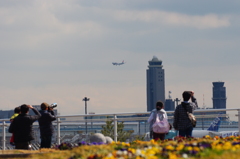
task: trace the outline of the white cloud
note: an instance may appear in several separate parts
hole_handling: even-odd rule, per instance
[[[166,94],[170,89],[174,98],[180,98],[182,91],[186,89],[191,89],[195,90],[200,105],[202,105],[202,95],[205,94],[205,103],[211,107],[211,81],[221,80],[226,82],[228,101],[228,107],[237,107],[236,102],[239,94],[237,86],[239,86],[238,59],[239,42],[237,16],[233,16],[224,10],[220,12],[203,11],[192,14],[192,10],[182,13],[173,3],[169,3],[171,9],[157,10],[155,6],[151,8],[151,4],[147,7],[135,6],[139,1],[129,2],[120,1],[116,2],[112,1],[108,5],[107,1],[96,2],[88,1],[41,1],[37,1],[15,4],[0,7],[0,36],[1,96],[1,109],[10,109],[23,103],[38,104],[44,101],[58,103],[61,114],[84,114],[84,104],[82,100],[84,96],[91,98],[88,110],[97,113],[128,112],[146,111],[146,72],[148,61],[155,55],[162,60],[166,75]],[[124,65],[116,67],[112,66],[111,62],[120,62],[123,60],[127,61]],[[190,75],[193,79],[188,79]]]
[[[219,16],[215,14],[209,14],[201,16],[199,15],[188,15],[179,13],[160,11],[156,11],[158,10],[152,11],[117,11],[114,13],[114,17],[119,20],[124,21],[139,21],[149,23],[161,24],[173,26],[177,26],[192,27],[200,29],[217,28],[222,27],[226,27],[230,26],[230,18],[227,16]]]

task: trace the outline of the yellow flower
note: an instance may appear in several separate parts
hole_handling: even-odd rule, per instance
[[[169,159],[178,159],[177,155],[173,153],[169,153]]]
[[[156,156],[151,156],[147,157],[147,159],[158,159],[158,157]]]
[[[223,149],[226,150],[227,150],[231,149],[232,145],[231,142],[227,141],[229,142],[227,142],[223,145]]]
[[[151,143],[154,144],[156,143],[154,139],[150,140]]]
[[[199,147],[194,147],[193,150],[196,151],[200,151]]]
[[[233,148],[230,150],[235,151],[238,149],[236,147],[231,147]]]
[[[129,148],[128,151],[132,152],[134,155],[136,152],[136,150],[132,148]]]
[[[235,145],[234,147],[237,149],[239,149],[240,147],[240,145]]]
[[[165,147],[167,150],[174,150],[174,147],[171,145],[169,145]]]
[[[205,138],[209,139],[212,138],[208,135],[206,135]]]
[[[187,146],[186,148],[188,151],[192,151],[193,149],[191,146]]]
[[[141,149],[141,154],[144,155],[146,154],[146,151],[142,150]]]
[[[217,145],[213,147],[213,149],[218,150],[222,150],[222,145]]]
[[[156,154],[156,152],[152,149],[148,149],[145,153],[146,156],[152,156]]]
[[[184,147],[184,145],[183,144],[179,144],[176,148],[177,151],[179,151],[183,149]]]
[[[142,157],[138,156],[137,155],[136,159],[144,159]]]

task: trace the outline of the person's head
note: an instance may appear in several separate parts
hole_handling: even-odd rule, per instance
[[[192,95],[191,91],[184,91],[182,95],[182,96],[184,100],[185,101],[189,101],[189,99],[190,99]]]
[[[14,113],[18,113],[18,115],[21,111],[19,106],[14,109]]]
[[[50,105],[44,102],[41,104],[41,110],[47,110],[49,106]]]
[[[24,104],[20,106],[21,115],[22,114],[24,114],[28,113],[29,109],[30,108],[26,105],[28,104]]]
[[[161,110],[164,106],[163,102],[161,101],[157,101],[156,105],[156,109],[159,110]]]

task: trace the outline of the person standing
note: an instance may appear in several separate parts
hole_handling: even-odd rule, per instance
[[[156,104],[156,109],[153,109],[150,114],[150,118],[149,116],[148,121],[150,128],[149,126],[150,130],[150,138],[153,138],[155,140],[159,140],[157,139],[164,140],[165,136],[165,133],[157,133],[153,132],[153,124],[155,123],[157,115],[158,115],[160,121],[162,121],[165,117],[167,120],[167,114],[165,110],[164,109],[164,105],[162,101],[158,101]]]
[[[20,114],[20,110],[21,111],[19,106],[14,109],[14,114],[11,116],[10,121],[12,123],[14,119],[15,118]],[[13,147],[15,145],[14,142],[14,133],[12,133],[12,135],[10,139],[10,143]]]
[[[21,113],[16,117],[14,119],[10,125],[9,129],[9,133],[14,133],[14,137],[15,149],[24,149],[28,150],[30,145],[31,140],[34,140],[33,133],[33,129],[32,125],[35,121],[39,119],[41,115],[37,110],[30,105],[24,104],[20,106]],[[36,115],[28,115],[29,109],[32,109],[33,111]]]
[[[40,132],[41,142],[40,148],[51,148],[51,144],[53,132],[54,132],[53,129],[52,121],[56,120],[56,116],[55,115],[52,107],[49,107],[49,104],[48,104],[44,102],[44,103],[41,104],[41,111],[40,109],[41,116],[39,120],[38,120],[40,128]]]
[[[193,113],[194,110],[198,108],[197,101],[195,97],[194,96],[194,92],[192,91],[184,91],[182,95],[184,101],[179,105],[176,108],[174,114],[174,120],[173,125],[174,129],[179,131],[179,136],[186,137],[192,137],[192,134],[193,126],[188,116],[187,112],[192,113]],[[190,97],[192,102],[190,102],[189,103]]]

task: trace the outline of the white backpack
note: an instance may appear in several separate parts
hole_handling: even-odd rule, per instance
[[[153,132],[155,133],[164,134],[169,132],[170,126],[166,117],[165,118],[165,114],[163,114],[163,118],[164,117],[162,121],[159,120],[159,117],[157,113],[156,118],[156,120],[152,127],[153,128]]]

